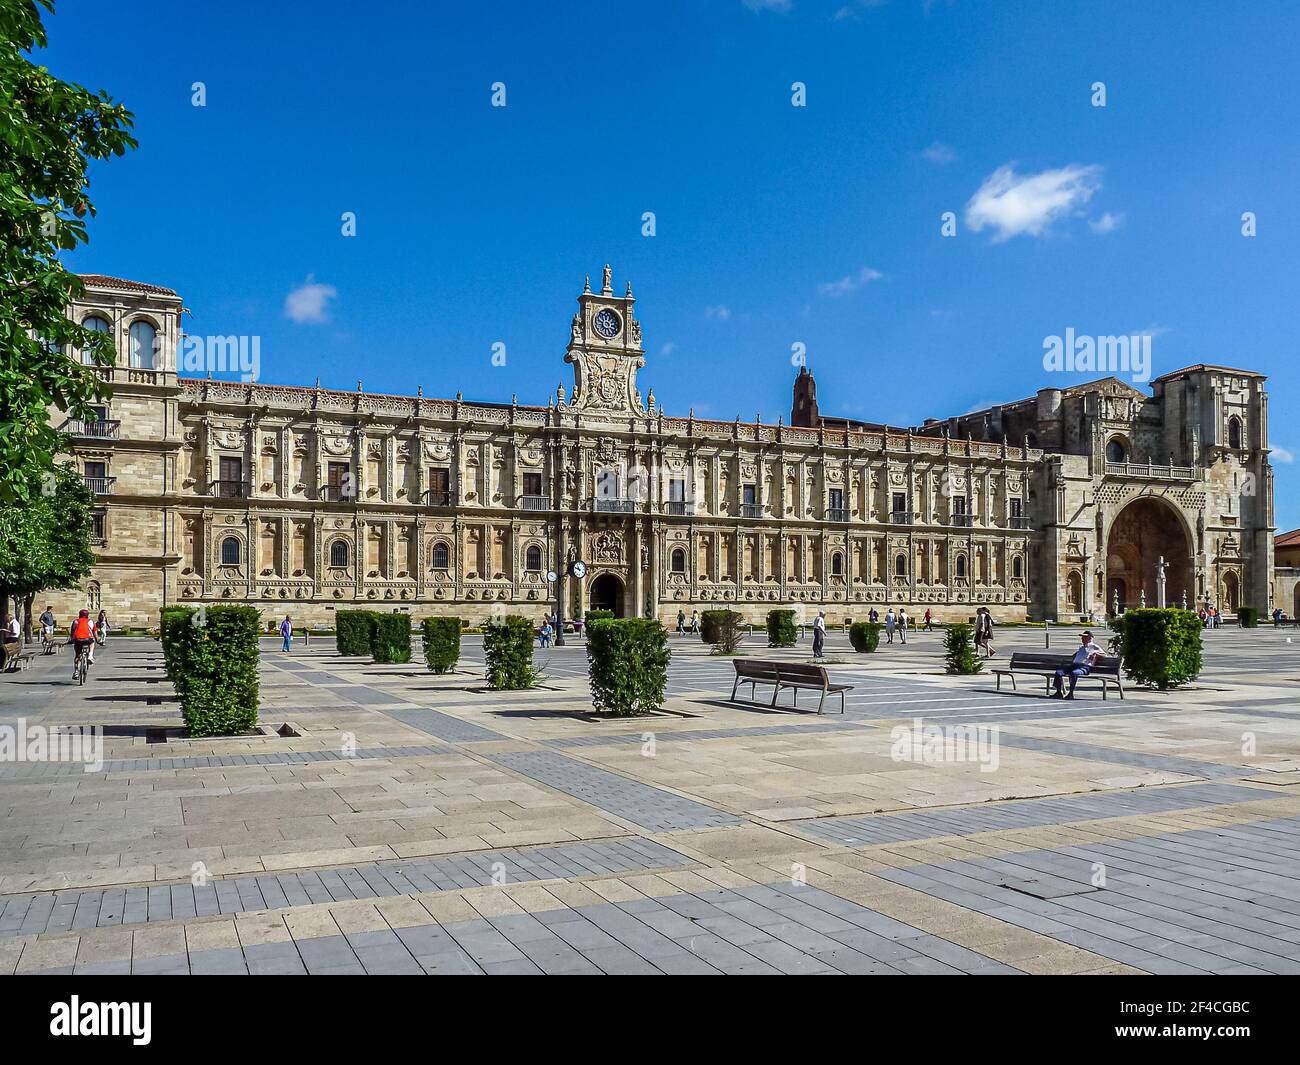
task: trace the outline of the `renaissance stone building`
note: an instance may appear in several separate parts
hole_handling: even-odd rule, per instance
[[[475,623],[504,612],[540,618],[556,606],[548,572],[561,574],[566,617],[595,606],[674,619],[678,611],[733,606],[756,620],[777,605],[826,612],[831,623],[891,604],[963,620],[984,604],[1000,619],[1085,619],[1159,599],[1159,559],[1168,603],[1270,606],[1273,522],[1264,377],[1250,371],[1200,365],[1157,378],[1151,395],[1113,378],[1054,388],[1000,407],[908,428],[822,417],[809,371],[797,376],[790,425],[668,417],[637,381],[646,355],[630,284],[618,295],[606,266],[600,288],[583,287],[567,335],[574,380],[542,405],[376,394],[178,376],[182,300],[167,288],[93,275],[69,314],[114,336],[120,362],[103,373],[113,392],[91,423],[67,423],[74,457],[97,497],[95,573],[82,590],[49,596],[62,617],[81,605],[106,608],[116,625],[153,625],[163,604],[251,603],[273,618],[326,626],[337,609],[358,607],[461,616]],[[563,576],[574,559],[587,564],[583,577]]]

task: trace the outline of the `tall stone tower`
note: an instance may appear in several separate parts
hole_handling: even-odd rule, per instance
[[[640,325],[634,318],[634,299],[629,281],[624,297],[614,296],[611,280],[611,267],[605,265],[600,293],[593,293],[588,279],[578,300],[580,307],[571,324],[571,338],[564,361],[574,364],[574,388],[566,409],[572,411],[613,415],[644,415],[646,410],[636,384],[636,371],[645,364]]]
[[[805,365],[800,370],[794,384],[793,399],[790,422],[792,426],[816,428],[820,423],[820,418],[817,401],[815,380]]]

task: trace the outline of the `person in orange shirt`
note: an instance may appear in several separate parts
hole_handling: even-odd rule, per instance
[[[93,665],[94,635],[93,629],[89,616],[88,610],[82,609],[72,623],[70,627],[70,642],[74,645],[73,668],[73,678],[77,676],[77,661],[82,649],[86,650],[88,657],[88,665]]]

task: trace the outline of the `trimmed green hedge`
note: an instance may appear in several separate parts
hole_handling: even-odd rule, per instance
[[[462,623],[459,617],[434,617],[425,619],[422,623],[423,646],[425,659],[429,669],[436,674],[443,674],[454,669],[459,659]]]
[[[850,641],[856,653],[873,652],[878,648],[881,631],[883,627],[880,623],[866,622],[850,623],[849,630]]]
[[[589,626],[587,645],[592,701],[597,710],[619,716],[648,715],[662,704],[667,682],[667,668],[670,657],[665,627],[656,619],[603,619]]]
[[[376,663],[407,663],[412,660],[410,616],[404,613],[376,613],[374,615],[374,625],[372,632],[371,653]]]
[[[371,655],[376,614],[372,611],[358,610],[346,610],[336,612],[336,646],[339,654],[350,656]]]
[[[713,644],[718,642],[720,628],[729,614],[735,614],[739,618],[736,612],[724,609],[704,610],[700,616],[700,633],[702,641],[709,644]]]
[[[535,636],[533,624],[525,617],[511,615],[499,619],[495,619],[483,628],[483,642],[487,679],[491,688],[502,690],[520,690],[535,686],[536,673],[533,666],[533,645]]]
[[[796,643],[795,611],[791,609],[775,609],[768,612],[767,621],[768,645],[772,647],[793,647]]]
[[[974,630],[973,626],[968,624],[950,624],[944,633],[946,672],[950,674],[972,675],[981,672],[984,662],[976,655],[973,636]]]
[[[616,617],[613,611],[604,609],[593,609],[587,611],[584,616],[584,620],[585,624],[589,625],[593,622],[601,620],[615,619]]]
[[[196,608],[167,608],[160,615],[160,635],[166,666],[181,702],[182,714],[190,736],[234,735],[249,731],[257,724],[259,700],[258,671],[259,611],[250,606],[215,606]]]
[[[1125,673],[1137,683],[1153,685],[1162,691],[1196,678],[1202,668],[1202,623],[1196,613],[1175,608],[1135,608],[1110,621],[1110,627],[1116,634]]]
[[[1239,626],[1243,628],[1252,628],[1257,627],[1259,618],[1259,612],[1256,608],[1250,607],[1240,607],[1237,612]]]

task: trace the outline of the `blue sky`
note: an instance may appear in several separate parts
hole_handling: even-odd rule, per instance
[[[93,170],[91,242],[72,266],[176,287],[191,310],[190,333],[260,335],[264,381],[389,391],[542,403],[572,376],[562,357],[583,276],[612,263],[617,291],[633,280],[649,356],[640,377],[671,414],[774,419],[790,410],[791,344],[804,344],[824,411],[905,425],[1074,382],[1043,370],[1045,336],[1151,333],[1154,376],[1201,360],[1255,369],[1269,376],[1279,527],[1300,527],[1300,482],[1289,452],[1300,451],[1297,273],[1300,71],[1294,61],[1300,11],[1294,3],[725,0],[536,3],[212,4],[62,0],[41,59],[57,74],[109,92],[136,112],[140,150]],[[357,236],[341,236],[342,212],[356,212]],[[492,83],[505,83],[507,107],[491,107]],[[805,83],[806,107],[792,107],[792,83]],[[957,236],[940,235],[945,211],[956,215]],[[1257,236],[1241,235],[1245,211],[1256,214]],[[656,236],[641,236],[645,211],[656,214]],[[506,343],[506,366],[490,363],[495,342]],[[1106,107],[1093,107],[1093,83],[1105,83]],[[193,83],[204,83],[207,106],[192,106]]]

